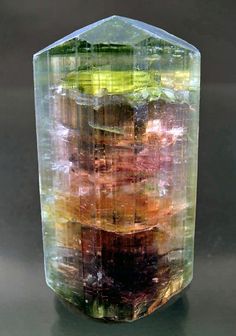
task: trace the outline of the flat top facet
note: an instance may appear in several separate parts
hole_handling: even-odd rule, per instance
[[[134,46],[150,37],[166,41],[172,44],[199,54],[199,52],[197,48],[185,41],[161,29],[137,20],[130,19],[125,17],[117,16],[112,16],[98,21],[74,32],[57,41],[35,54],[34,57],[42,53],[60,45],[72,39],[78,39],[86,41],[91,44],[116,44],[120,45],[122,44]]]

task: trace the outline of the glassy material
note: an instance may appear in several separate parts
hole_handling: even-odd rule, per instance
[[[199,81],[200,55],[198,50],[186,42],[162,30],[135,20],[112,16],[75,32],[34,55],[35,94],[40,184],[46,276],[47,283],[56,293],[77,306],[92,317],[121,321],[131,321],[151,313],[187,286],[192,278],[197,164]]]

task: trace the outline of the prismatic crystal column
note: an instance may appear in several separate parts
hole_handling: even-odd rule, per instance
[[[158,28],[127,18],[112,16],[75,32],[34,55],[35,93],[39,167],[46,277],[48,284],[56,293],[77,306],[92,317],[116,320],[132,321],[151,313],[181,291],[191,282],[192,276],[196,191],[200,54],[197,49],[186,42]]]

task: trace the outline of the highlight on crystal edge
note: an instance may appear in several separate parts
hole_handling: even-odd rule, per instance
[[[48,285],[59,295],[78,307],[91,317],[122,321],[132,321],[151,313],[188,286],[192,279],[197,170],[198,124],[200,67],[200,53],[196,48],[184,41],[160,29],[138,21],[118,16],[112,16],[85,27],[56,42],[34,55],[34,76],[39,169],[46,280]]]

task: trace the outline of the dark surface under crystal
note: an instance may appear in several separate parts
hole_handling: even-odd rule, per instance
[[[0,323],[2,336],[32,336],[32,329],[34,336],[61,336],[67,334],[71,336],[86,335],[132,335],[142,336],[147,333],[153,336],[159,335],[194,336],[210,335],[221,336],[234,336],[236,327],[235,318],[235,259],[236,253],[235,242],[234,199],[234,186],[235,172],[232,168],[231,160],[234,146],[231,147],[230,142],[234,137],[234,109],[235,91],[233,86],[215,85],[202,88],[202,112],[200,134],[200,156],[198,210],[195,253],[195,272],[193,281],[187,295],[166,309],[131,324],[110,324],[98,323],[82,314],[76,315],[71,312],[55,298],[55,293],[49,291],[44,279],[41,230],[37,182],[36,152],[33,110],[33,96],[31,90],[7,91],[2,95],[2,103],[6,112],[1,114],[1,128],[0,137],[5,145],[2,154],[5,164],[2,171],[2,181],[5,192],[3,199],[1,231],[4,233],[0,236],[2,249],[0,261],[2,269],[0,285],[1,300],[0,311]],[[11,127],[6,131],[6,124],[14,127],[15,120],[19,120],[13,136]],[[216,121],[212,125],[212,114]],[[14,146],[17,136],[18,146]],[[227,148],[223,153],[219,148]],[[24,114],[27,122],[21,118]],[[224,119],[221,111],[225,110]],[[232,114],[232,120],[227,118]],[[32,128],[29,132],[29,124]]]

